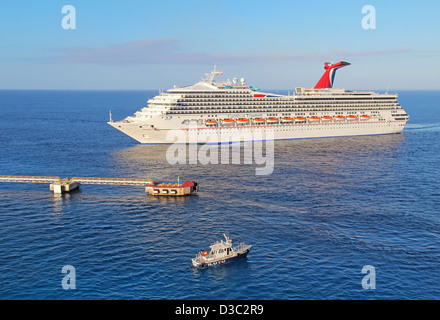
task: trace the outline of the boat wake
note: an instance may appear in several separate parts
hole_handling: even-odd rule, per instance
[[[440,123],[434,123],[430,124],[407,124],[405,128],[406,130],[411,131],[421,131],[432,132],[436,132],[440,131]]]

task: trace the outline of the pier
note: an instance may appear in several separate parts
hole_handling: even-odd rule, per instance
[[[57,194],[67,193],[79,189],[80,185],[84,184],[93,185],[113,185],[136,186],[144,187],[146,192],[152,195],[164,195],[175,196],[188,195],[197,191],[198,182],[192,181],[154,181],[150,179],[130,178],[116,178],[94,177],[77,177],[61,179],[62,178],[51,176],[28,176],[6,175],[0,175],[0,182],[25,183],[39,183],[50,184],[50,190]]]

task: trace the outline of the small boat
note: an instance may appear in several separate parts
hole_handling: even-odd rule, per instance
[[[241,119],[237,119],[237,123],[243,124],[244,123],[248,123],[249,121],[249,119],[245,119],[243,118]]]
[[[348,115],[347,118],[347,120],[356,120],[357,118],[357,116],[355,115]]]
[[[235,260],[243,258],[247,256],[253,246],[244,244],[246,243],[241,243],[235,247],[232,246],[232,242],[229,237],[224,234],[225,240],[218,241],[214,243],[210,246],[210,251],[202,251],[197,254],[192,260],[192,265],[197,268],[202,268],[215,266],[231,262]]]
[[[305,121],[307,119],[304,117],[295,117],[295,122]]]
[[[276,118],[271,117],[273,118],[268,118],[266,119],[267,123],[275,123],[279,121],[279,120],[280,119]]]
[[[335,120],[337,121],[341,121],[345,120],[345,116],[335,116]]]
[[[217,124],[217,121],[215,120],[208,120],[204,123],[208,126],[212,126]]]
[[[360,118],[362,120],[368,120],[372,117],[369,115],[361,115]]]
[[[316,116],[311,116],[310,118],[309,116],[309,121],[312,122],[316,122],[320,120],[320,117]]]
[[[151,181],[145,188],[146,192],[152,195],[167,195],[180,196],[189,195],[193,193],[198,191],[198,183],[194,181],[180,181],[180,179],[177,181]]]
[[[324,116],[320,119],[322,119],[322,121],[331,121],[332,119],[332,117],[330,116]]]
[[[292,122],[293,120],[293,118],[291,117],[283,117],[281,120],[281,122],[285,122],[284,123],[288,122]]]
[[[255,123],[264,123],[265,119],[263,118],[254,118],[253,121]]]
[[[223,119],[222,122],[224,124],[233,124],[235,120],[233,119]]]

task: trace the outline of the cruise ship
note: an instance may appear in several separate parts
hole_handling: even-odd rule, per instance
[[[341,62],[324,64],[324,73],[314,88],[299,87],[285,95],[263,92],[259,88],[246,84],[245,78],[222,81],[216,81],[214,77],[223,75],[215,67],[213,71],[205,74],[201,81],[190,86],[176,87],[163,92],[148,101],[148,106],[121,121],[114,121],[110,118],[108,124],[143,144],[204,143],[226,143],[263,140],[274,140],[388,134],[401,133],[409,117],[399,104],[395,93],[377,93],[369,91],[352,91],[333,87],[336,70],[351,64],[342,60]]]

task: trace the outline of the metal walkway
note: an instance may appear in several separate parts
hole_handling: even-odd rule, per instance
[[[58,177],[48,176],[28,176],[6,175],[0,175],[0,182],[27,183],[46,183],[50,184],[50,190],[56,193],[70,192],[79,188],[81,184],[108,185],[115,185],[138,186],[145,187],[154,182],[149,179],[127,178],[110,178],[88,177],[75,177],[71,179],[68,178],[62,179]]]
[[[48,176],[28,176],[6,175],[0,175],[0,182],[6,182],[29,183],[57,183],[64,184],[76,182],[82,184],[114,185],[122,185],[141,186],[145,186],[150,184],[154,181],[150,179],[126,178],[113,178],[91,177],[75,177],[71,179],[66,178],[62,180],[58,177]]]
[[[61,183],[61,179],[59,177],[45,176],[26,176],[6,175],[0,175],[0,182],[7,182],[28,183]]]
[[[71,179],[68,181],[73,182],[77,182],[81,184],[87,184],[110,185],[117,185],[138,186],[144,186],[144,187],[152,183],[154,181],[150,179],[127,178],[110,178],[88,177],[75,177]]]

